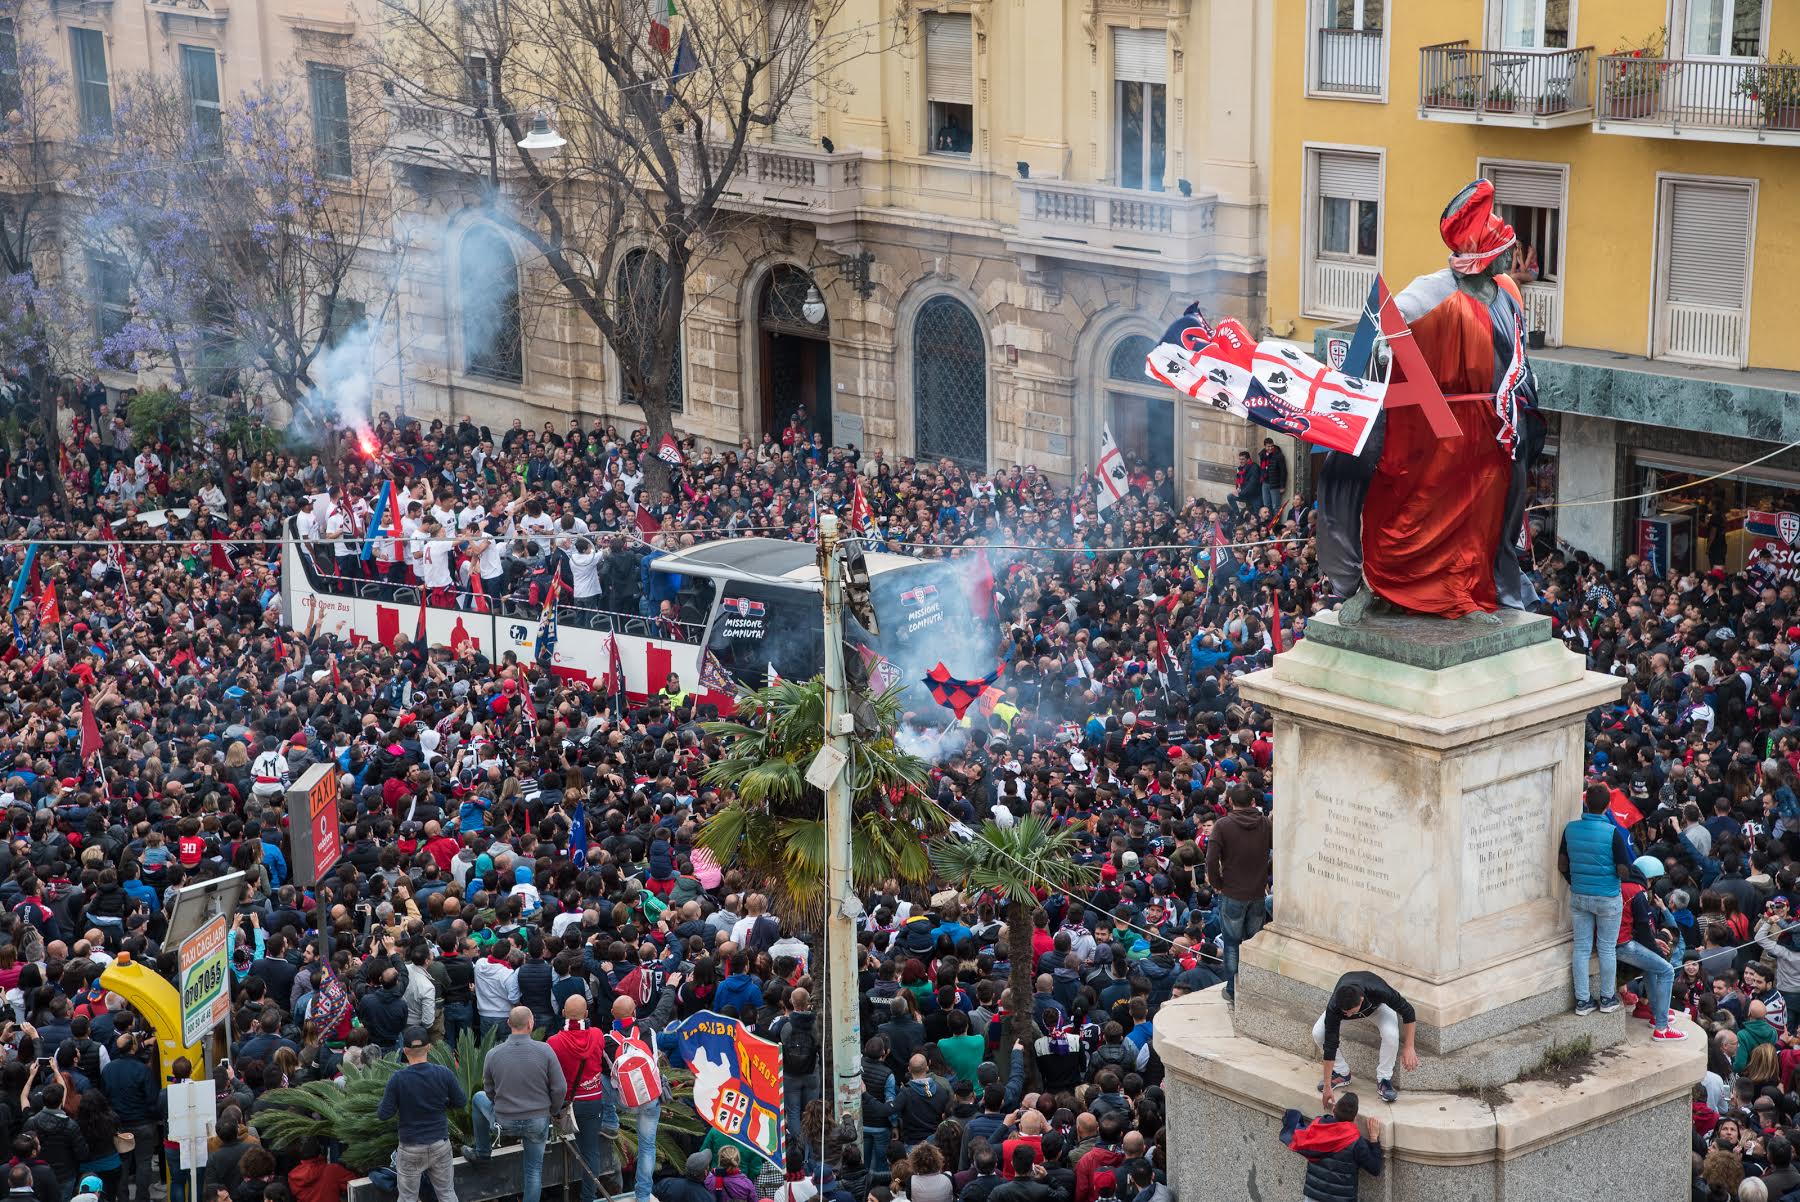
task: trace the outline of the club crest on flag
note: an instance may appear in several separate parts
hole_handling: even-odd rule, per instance
[[[721,607],[745,617],[762,615],[765,611],[765,603],[746,598],[726,597],[721,600]]]
[[[1790,547],[1800,543],[1800,513],[1784,511],[1778,514],[1777,523],[1778,534],[1782,542]]]
[[[783,1167],[782,1113],[783,1075],[779,1044],[750,1034],[740,1021],[709,1011],[702,1011],[668,1028],[665,1034],[677,1040],[676,1056],[694,1072],[692,1102],[701,1118],[723,1136],[779,1167]]]
[[[938,593],[936,586],[931,584],[921,584],[900,593],[899,598],[903,605],[912,606],[921,604]]]

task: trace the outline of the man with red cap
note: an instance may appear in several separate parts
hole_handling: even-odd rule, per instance
[[[1321,501],[1351,582],[1359,565],[1363,586],[1343,607],[1342,621],[1357,622],[1376,597],[1404,611],[1491,621],[1500,606],[1522,608],[1536,597],[1521,568],[1515,544],[1523,523],[1527,474],[1542,442],[1533,377],[1525,355],[1525,316],[1518,286],[1501,272],[1516,241],[1513,229],[1493,211],[1493,185],[1481,179],[1465,187],[1443,211],[1439,231],[1451,254],[1446,268],[1413,280],[1393,301],[1410,327],[1410,337],[1460,427],[1460,435],[1442,439],[1433,431],[1424,406],[1388,406],[1361,457],[1332,453],[1322,473]]]

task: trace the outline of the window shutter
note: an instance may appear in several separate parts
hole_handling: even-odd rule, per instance
[[[74,27],[71,31],[72,57],[78,91],[79,111],[84,133],[110,133],[112,128],[109,78],[107,72],[104,38],[100,31]]]
[[[1564,207],[1562,173],[1557,169],[1510,165],[1493,165],[1485,168],[1483,175],[1493,183],[1497,203],[1560,210]]]
[[[771,46],[771,93],[777,97],[792,89],[778,116],[775,132],[780,140],[810,142],[813,124],[813,98],[809,84],[794,82],[799,75],[810,43],[808,0],[771,0],[768,15],[769,36],[776,44]]]
[[[220,100],[215,56],[212,50],[183,45],[180,49],[180,61],[185,84],[191,104],[217,104]]]
[[[926,97],[928,101],[972,105],[973,88],[972,31],[970,17],[966,14],[926,14]]]
[[[1328,151],[1318,152],[1317,192],[1321,197],[1379,202],[1380,182],[1379,159],[1373,155]]]
[[[1114,70],[1115,80],[1159,84],[1167,84],[1167,54],[1165,33],[1161,30],[1136,30],[1116,27],[1113,31]]]
[[[1749,274],[1750,190],[1739,186],[1692,182],[1671,183],[1666,296],[1670,303],[1742,310]]]

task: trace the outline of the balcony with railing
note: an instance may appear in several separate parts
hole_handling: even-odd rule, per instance
[[[1309,315],[1332,318],[1351,318],[1362,312],[1378,272],[1377,266],[1370,262],[1320,256],[1312,261],[1305,310]]]
[[[396,160],[406,165],[431,167],[459,171],[485,171],[489,154],[489,144],[483,122],[473,115],[473,110],[455,110],[417,103],[396,101],[388,105],[391,121],[390,149]],[[512,166],[511,147],[503,147],[499,165],[504,170]]]
[[[1313,92],[1377,99],[1384,91],[1385,55],[1384,31],[1378,29],[1368,30],[1321,28],[1316,31],[1317,43],[1315,50]]]
[[[1168,272],[1182,278],[1210,267],[1214,251],[1216,197],[1205,193],[1188,196],[1061,180],[1016,179],[1020,213],[1015,234],[1007,244],[1016,253],[1053,259]]]
[[[1466,40],[1431,45],[1421,48],[1419,115],[1421,119],[1466,124],[1486,124],[1525,128],[1552,128],[1589,123],[1593,116],[1590,85],[1594,51],[1592,47],[1550,50],[1472,48]]]
[[[1800,145],[1800,65],[1789,63],[1647,58],[1625,54],[1603,56],[1599,61],[1598,97],[1594,127],[1597,132],[1654,138],[1685,138],[1698,141]]]
[[[827,241],[850,233],[863,198],[863,156],[861,150],[825,150],[793,145],[746,143],[737,170],[727,182],[720,200],[720,207],[734,211],[789,217],[810,221]],[[721,145],[713,150],[715,165],[726,148]],[[686,167],[691,180],[694,169],[691,158]]]

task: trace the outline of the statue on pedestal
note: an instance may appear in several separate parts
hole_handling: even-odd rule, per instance
[[[1447,268],[1415,279],[1395,298],[1378,276],[1345,363],[1336,371],[1285,346],[1246,344],[1244,327],[1228,319],[1213,326],[1192,306],[1147,357],[1147,374],[1194,397],[1326,451],[1318,479],[1320,567],[1344,603],[1339,621],[1356,624],[1377,602],[1393,611],[1492,622],[1499,607],[1524,608],[1536,598],[1519,559],[1527,540],[1524,520],[1529,470],[1543,443],[1534,382],[1525,351],[1525,316],[1519,287],[1502,272],[1517,236],[1493,210],[1493,184],[1483,179],[1464,188],[1442,213],[1440,233],[1452,253]],[[1391,366],[1385,381],[1370,378],[1377,344],[1386,345]]]

